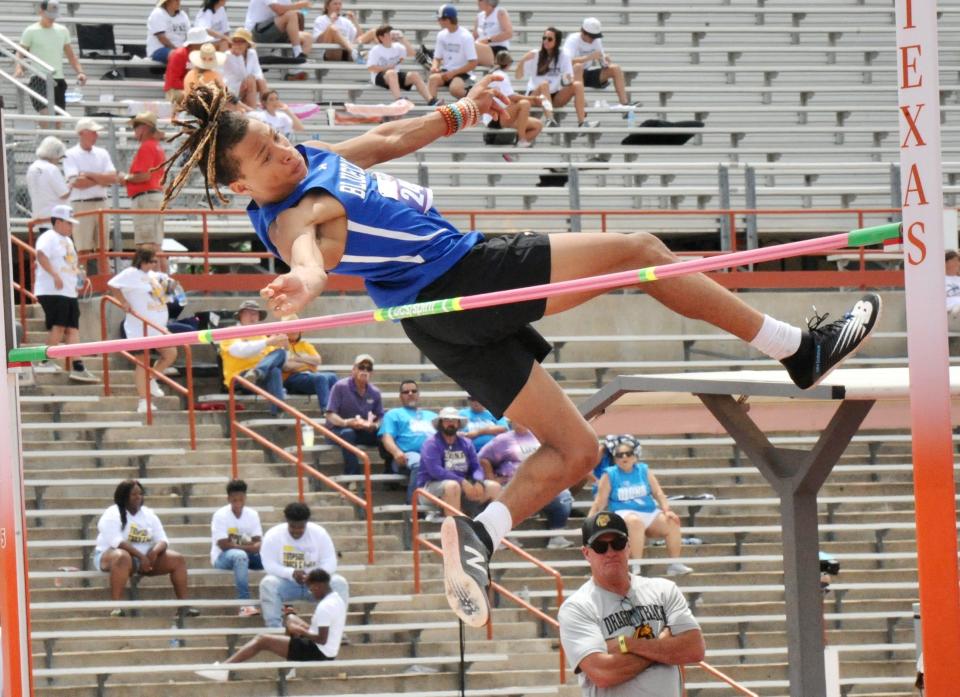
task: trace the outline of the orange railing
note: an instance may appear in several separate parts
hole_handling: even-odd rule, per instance
[[[148,379],[153,378],[161,380],[179,394],[186,397],[191,449],[196,450],[196,423],[194,391],[193,387],[192,352],[190,345],[184,345],[185,357],[186,388],[150,366],[150,349],[144,349],[142,360],[127,351],[120,351],[119,354],[145,370],[145,397],[147,404],[147,424],[152,426],[153,420],[152,396]],[[100,305],[101,335],[103,340],[107,339],[108,332],[106,312],[107,304],[112,304],[123,310],[122,304],[113,296],[105,295],[101,298]],[[109,362],[110,354],[102,354],[103,385],[105,397],[111,395]],[[166,328],[158,326],[131,309],[124,311],[143,322],[145,336],[149,327],[166,334],[171,333]]]
[[[719,681],[725,683],[738,693],[747,697],[759,697],[756,693],[748,689],[706,662],[702,661],[695,665],[700,668]],[[685,685],[686,679],[685,670],[685,666],[680,666],[681,676]],[[686,689],[684,686],[684,695],[686,695]]]
[[[229,415],[232,461],[231,478],[239,479],[238,432],[242,433],[296,467],[297,477],[298,499],[304,502],[304,473],[314,477],[352,503],[365,511],[368,554],[368,563],[374,563],[373,514],[373,502],[370,458],[365,452],[344,440],[324,426],[241,376],[234,376],[229,383]],[[317,434],[351,451],[363,462],[364,474],[365,498],[361,498],[337,482],[303,462],[302,425],[311,426]],[[294,428],[296,440],[296,455],[291,454],[236,419],[236,398],[235,389],[237,385],[262,398],[294,418]]]
[[[19,293],[19,316],[23,331],[22,340],[27,342],[27,299],[29,298],[33,303],[37,302],[36,296],[25,289],[27,285],[26,281],[27,257],[30,257],[30,266],[32,267],[35,261],[36,251],[34,247],[13,236],[10,237],[17,251],[19,274],[19,282],[15,286]]]
[[[412,503],[412,541],[414,576],[414,593],[421,593],[420,544],[442,556],[442,549],[427,539],[421,539],[419,529],[418,503],[421,497],[432,503],[450,515],[462,515],[461,511],[423,489],[417,488],[414,493]],[[556,589],[558,606],[563,603],[564,597],[562,575],[555,569],[534,557],[505,538],[502,544],[508,549],[554,578]],[[491,581],[491,588],[500,594],[528,611],[545,623],[559,630],[559,624],[557,620],[510,591],[499,583]],[[559,679],[561,684],[565,683],[566,667],[563,646],[559,647]],[[486,627],[488,641],[493,639],[493,620],[491,615]]]

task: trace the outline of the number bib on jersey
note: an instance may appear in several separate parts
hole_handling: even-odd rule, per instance
[[[378,190],[382,196],[396,200],[421,213],[426,213],[432,206],[433,193],[431,189],[396,178],[391,175],[379,172],[372,172],[377,182]]]

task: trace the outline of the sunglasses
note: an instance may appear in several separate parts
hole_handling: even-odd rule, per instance
[[[594,552],[600,555],[606,554],[609,548],[612,548],[613,550],[618,552],[624,550],[627,544],[627,538],[618,536],[609,541],[595,540],[589,545]]]
[[[543,36],[542,39],[542,41],[546,42],[547,41],[551,41],[551,42],[555,40],[555,37],[551,36]]]
[[[634,455],[635,454],[631,451],[623,451],[615,453],[615,458],[630,457]]]
[[[361,371],[372,372],[373,370],[373,366],[363,363],[365,364],[358,364],[357,369]]]
[[[417,389],[405,389],[407,390],[402,390],[401,389],[400,394],[416,394],[420,391]]]

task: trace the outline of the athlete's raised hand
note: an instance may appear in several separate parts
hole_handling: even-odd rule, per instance
[[[499,91],[498,84],[502,79],[499,75],[491,74],[482,78],[466,95],[475,102],[482,113],[491,115],[502,123],[506,123],[511,120],[505,108],[509,101]]]
[[[325,287],[327,275],[321,268],[301,266],[294,266],[290,272],[278,276],[264,288],[260,292],[261,296],[266,300],[268,307],[276,316],[281,317],[299,312],[305,308],[314,298],[318,297]]]

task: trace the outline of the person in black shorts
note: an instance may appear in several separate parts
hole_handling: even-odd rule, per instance
[[[419,93],[430,106],[437,101],[432,98],[422,77],[418,72],[398,70],[403,58],[415,56],[416,51],[400,31],[393,29],[391,25],[385,24],[378,27],[375,32],[378,45],[371,48],[367,55],[366,65],[374,85],[388,89],[396,100],[401,98],[401,90],[408,91],[415,87]]]
[[[495,74],[482,78],[466,98],[421,117],[394,121],[339,143],[308,142],[296,147],[261,123],[223,109],[226,95],[205,89],[183,103],[194,122],[184,125],[184,141],[170,163],[186,152],[191,156],[165,193],[165,202],[173,200],[196,163],[214,194],[220,185],[252,199],[247,211],[259,240],[291,267],[260,290],[271,311],[280,317],[305,310],[326,288],[329,272],[361,276],[383,319],[402,319],[405,332],[430,360],[498,417],[504,414],[530,427],[542,444],[520,467],[508,487],[474,520],[461,516],[446,517],[441,527],[446,598],[459,617],[472,626],[482,626],[489,619],[488,564],[494,550],[514,525],[538,512],[562,490],[584,479],[598,462],[597,435],[541,362],[551,347],[530,323],[576,307],[606,291],[588,290],[476,310],[429,315],[444,309],[432,300],[567,281],[673,263],[678,260],[662,242],[649,233],[512,234],[488,237],[476,231],[461,232],[437,211],[430,189],[372,170],[376,165],[404,156],[479,122],[483,114],[504,117]],[[876,325],[882,300],[876,294],[866,294],[842,317],[827,324],[820,315],[802,328],[763,314],[704,274],[691,274],[642,284],[648,296],[679,315],[707,322],[736,336],[783,365],[799,389],[813,386],[861,346]]]
[[[310,0],[300,0],[293,2],[269,3],[264,0],[251,0],[251,5],[248,9],[247,18],[255,20],[250,30],[254,41],[258,43],[290,43],[295,63],[306,62],[312,46],[313,40],[311,32],[302,30],[300,10],[310,9],[311,4]],[[275,8],[282,8],[281,12],[277,13]]]
[[[259,634],[248,642],[222,664],[218,663],[219,668],[196,671],[197,675],[214,681],[225,682],[229,679],[229,669],[226,665],[244,662],[252,658],[262,651],[269,651],[288,661],[310,662],[317,661],[329,661],[336,658],[341,644],[347,611],[346,605],[340,596],[330,588],[330,576],[325,570],[317,568],[308,573],[306,584],[310,592],[318,602],[310,623],[306,622],[291,611],[284,617],[285,635],[269,634]]]

